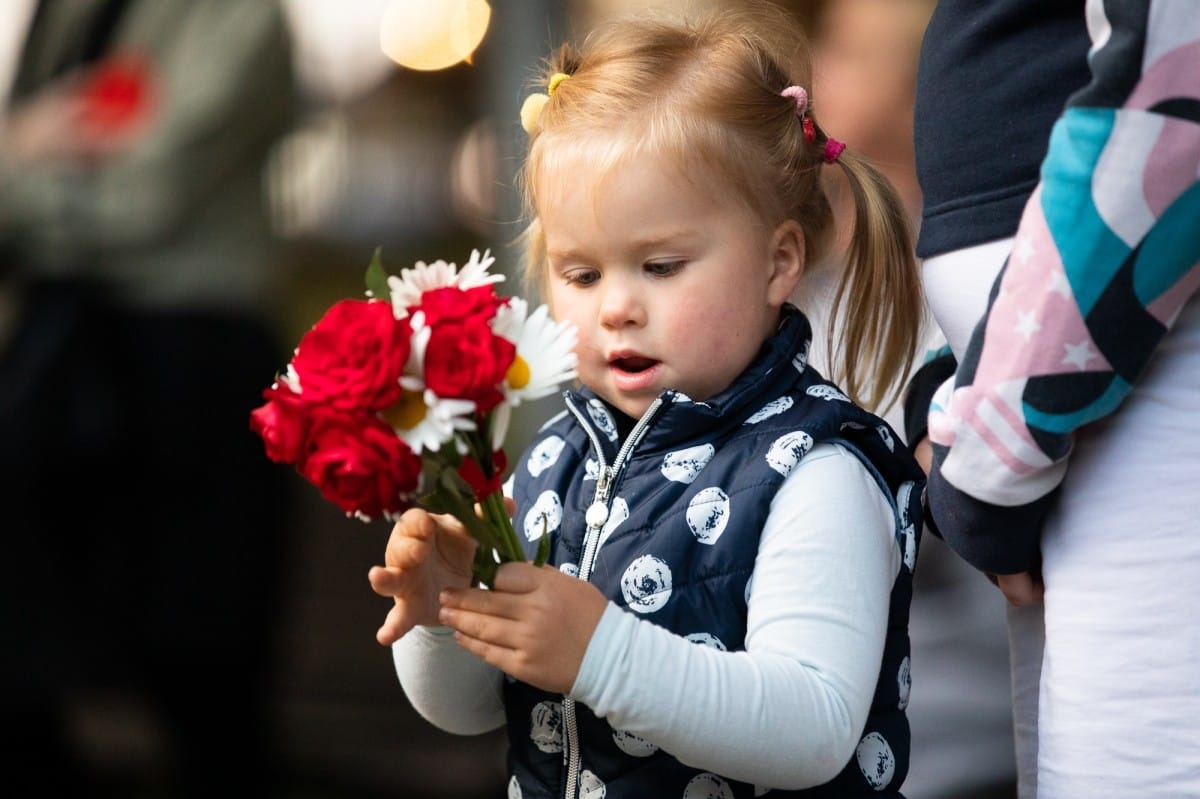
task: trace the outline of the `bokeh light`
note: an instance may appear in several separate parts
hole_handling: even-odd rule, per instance
[[[444,69],[463,61],[468,61],[482,40],[488,26],[491,10],[487,0],[392,0],[383,14],[380,30],[380,47],[386,55],[402,66],[416,70],[428,71]]]

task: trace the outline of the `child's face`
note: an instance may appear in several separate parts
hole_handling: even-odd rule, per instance
[[[695,400],[706,400],[728,387],[749,364],[778,323],[780,309],[801,274],[804,256],[802,234],[794,221],[769,230],[729,192],[703,191],[662,160],[646,154],[630,156],[597,181],[598,170],[582,155],[544,179],[537,206],[549,258],[548,299],[557,319],[571,321],[578,329],[578,375],[582,382],[629,416],[639,417],[663,389],[677,389]]]

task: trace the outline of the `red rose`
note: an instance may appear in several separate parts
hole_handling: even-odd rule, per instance
[[[471,488],[476,500],[482,502],[488,495],[502,491],[502,478],[507,465],[507,459],[503,450],[495,450],[492,457],[491,472],[490,476],[486,474],[478,461],[471,457],[463,458],[458,468],[458,473]]]
[[[372,519],[388,514],[398,514],[412,506],[422,467],[420,458],[409,449],[389,425],[370,414],[323,414],[314,418],[308,439],[309,452],[300,468],[301,474],[318,488],[324,496],[348,514],[360,513]]]
[[[250,428],[263,439],[267,455],[273,462],[296,464],[304,455],[307,436],[311,421],[300,397],[283,384],[277,383],[263,391],[262,395],[267,402],[251,412]]]
[[[497,297],[489,285],[466,290],[450,287],[424,292],[420,307],[431,330],[430,340],[425,351],[425,385],[441,397],[465,399],[475,402],[479,413],[487,413],[504,399],[499,387],[515,357],[515,346],[508,340],[493,333],[489,324],[497,310],[508,301]]]
[[[494,317],[498,309],[509,301],[494,294],[492,285],[486,285],[464,290],[456,286],[443,287],[426,291],[421,295],[420,310],[424,312],[427,324],[433,328],[445,321],[463,320],[473,318],[489,321]]]
[[[440,397],[466,399],[475,402],[479,413],[486,414],[502,401],[504,396],[499,387],[515,357],[516,349],[512,342],[494,334],[485,320],[469,319],[458,322],[446,322],[433,329],[425,357],[425,384]]]
[[[391,303],[384,301],[342,300],[332,306],[300,341],[292,364],[298,376],[302,398],[308,404],[327,403],[341,410],[380,410],[396,402],[401,392],[399,380],[410,353],[411,328],[407,319],[394,319]]]

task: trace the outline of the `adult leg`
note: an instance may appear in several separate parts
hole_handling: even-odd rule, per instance
[[[1194,618],[1200,605],[1200,493],[1195,489],[1200,468],[1200,302],[1194,299],[1184,310],[1134,391],[1119,411],[1080,437],[1056,512],[1043,539],[1046,645],[1040,705],[1038,787],[1040,799],[1113,799],[1136,796],[1140,799],[1173,799],[1200,794],[1200,668],[1200,627]]]
[[[1043,604],[1030,607],[1007,606],[1014,727],[1014,742],[1018,783],[1018,799],[1038,799],[1038,714],[1040,687],[1045,637]]]

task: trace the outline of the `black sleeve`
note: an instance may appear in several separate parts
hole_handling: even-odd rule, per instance
[[[911,452],[927,435],[929,408],[934,394],[942,383],[954,376],[957,362],[948,347],[943,347],[937,354],[918,369],[910,379],[905,391],[904,404],[904,417],[905,437]]]

